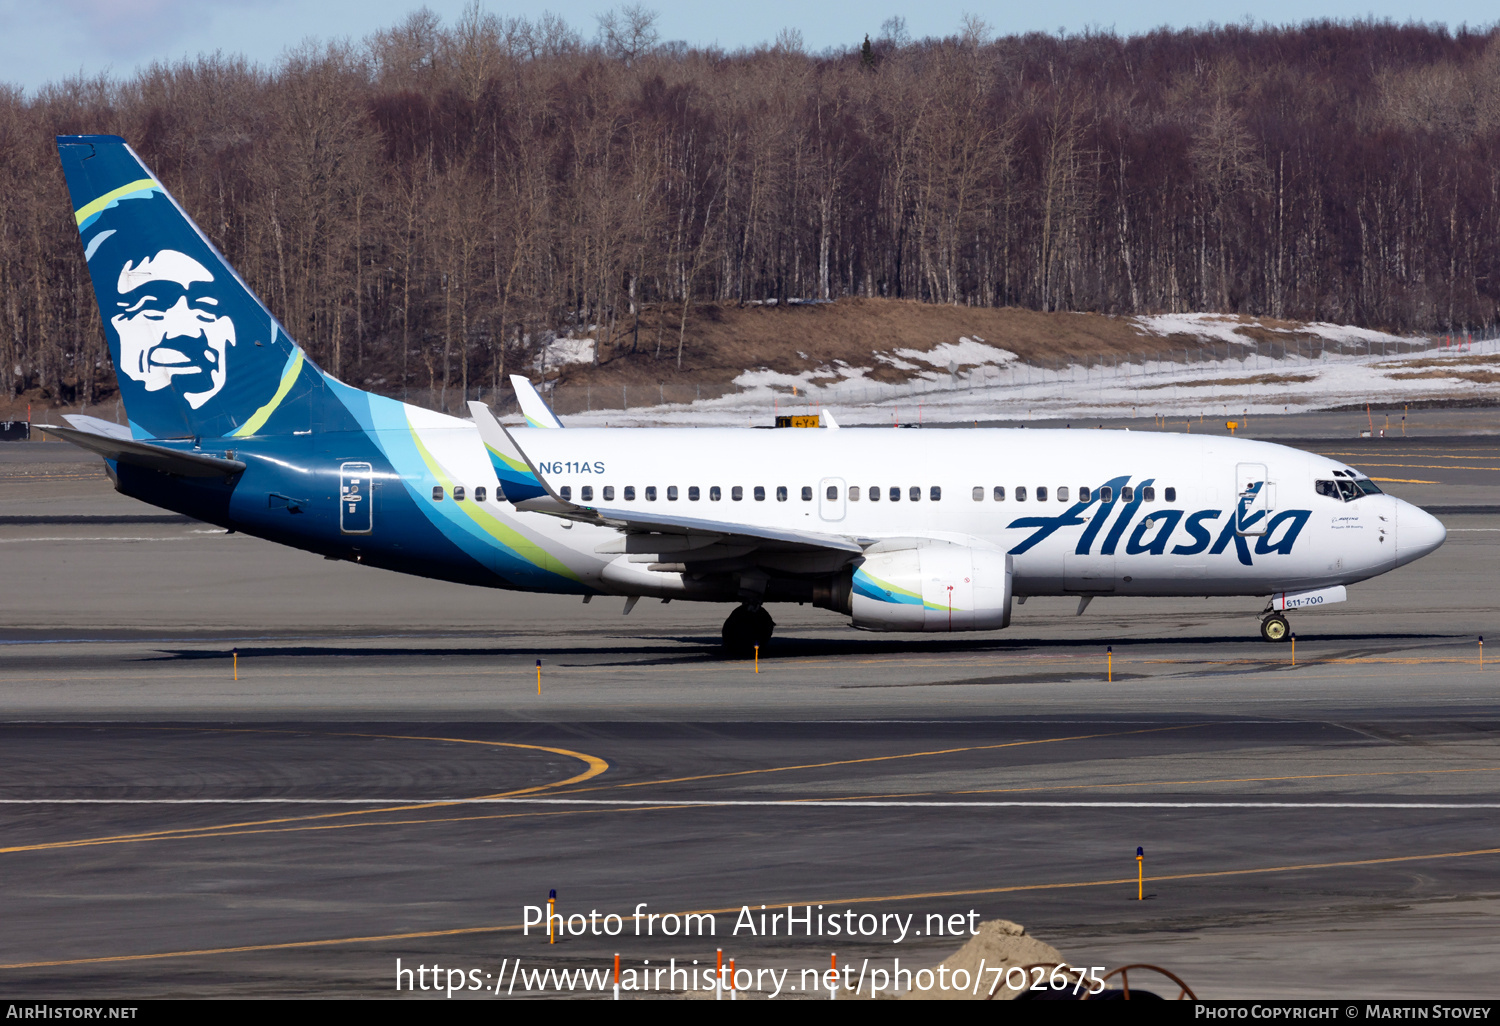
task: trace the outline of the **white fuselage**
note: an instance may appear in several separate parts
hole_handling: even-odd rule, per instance
[[[1338,462],[1284,446],[1242,439],[1131,431],[994,429],[912,430],[872,429],[510,429],[547,484],[582,505],[841,536],[858,540],[927,539],[997,548],[1014,554],[1014,594],[1252,595],[1309,590],[1364,580],[1426,554],[1441,544],[1446,531],[1434,517],[1391,495],[1361,493],[1353,500],[1318,493],[1317,481],[1366,479]],[[682,591],[680,576],[594,552],[614,531],[581,525],[571,530],[545,532],[572,551],[567,560],[585,579],[607,591],[668,595]],[[1259,521],[1236,530],[1243,476],[1264,480]]]

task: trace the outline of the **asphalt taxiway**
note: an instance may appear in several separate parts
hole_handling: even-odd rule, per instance
[[[959,914],[1018,920],[1077,964],[1162,963],[1207,996],[1495,997],[1500,893],[1500,650],[1480,669],[1478,636],[1498,637],[1496,474],[1467,441],[1430,441],[1435,450],[1387,452],[1389,463],[1445,464],[1388,487],[1448,511],[1449,542],[1430,557],[1352,590],[1348,604],[1295,616],[1297,651],[1258,640],[1254,601],[1097,601],[1078,619],[1070,601],[1028,601],[1007,632],[956,638],[860,635],[823,610],[777,608],[778,636],[760,667],[715,657],[721,608],[644,602],[625,618],[618,602],[514,595],[421,581],[318,558],[165,516],[113,494],[88,458],[49,444],[0,449],[0,557],[8,584],[0,647],[1,990],[9,996],[382,995],[394,993],[396,960],[493,972],[517,957],[538,968],[713,959],[717,947],[744,965],[819,968],[839,959],[932,964],[963,941],[944,936],[767,938],[728,934],[740,906],[815,905],[841,913]],[[562,912],[720,911],[717,937],[569,937],[556,946],[520,931],[524,909],[556,889]],[[1145,900],[1136,900],[1136,846],[1145,848]],[[1347,442],[1323,439],[1307,447],[1342,453]]]

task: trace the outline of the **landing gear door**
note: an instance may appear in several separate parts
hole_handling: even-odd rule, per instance
[[[819,485],[820,517],[826,521],[841,521],[845,516],[846,489],[844,480],[840,478],[824,478]]]
[[[1236,533],[1246,536],[1264,535],[1271,516],[1271,486],[1267,478],[1267,465],[1242,463],[1237,465],[1236,478]]]
[[[364,462],[344,462],[340,469],[340,529],[343,534],[370,534],[373,527],[373,498],[372,465]]]

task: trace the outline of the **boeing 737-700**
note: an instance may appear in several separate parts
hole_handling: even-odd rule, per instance
[[[528,427],[505,427],[479,402],[471,422],[353,388],[318,368],[121,138],[67,135],[57,142],[129,427],[84,417],[50,431],[103,456],[118,491],[207,522],[337,559],[465,584],[582,596],[654,597],[732,604],[722,635],[726,650],[741,655],[770,639],[772,602],[807,602],[843,613],[857,629],[912,632],[993,630],[1008,626],[1013,604],[1035,595],[1076,596],[1079,612],[1098,596],[1240,596],[1263,600],[1261,633],[1275,642],[1289,633],[1285,611],[1344,600],[1347,587],[1419,558],[1443,544],[1445,527],[1425,511],[1386,494],[1353,467],[1296,449],[1246,439],[1141,432],[999,429],[901,431],[839,428],[825,410],[821,429],[565,429],[525,379],[514,379]]]

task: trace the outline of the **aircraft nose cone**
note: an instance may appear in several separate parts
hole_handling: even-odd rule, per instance
[[[1397,565],[1403,565],[1429,554],[1444,543],[1447,533],[1446,527],[1435,517],[1416,506],[1403,502],[1398,512],[1396,537]]]

